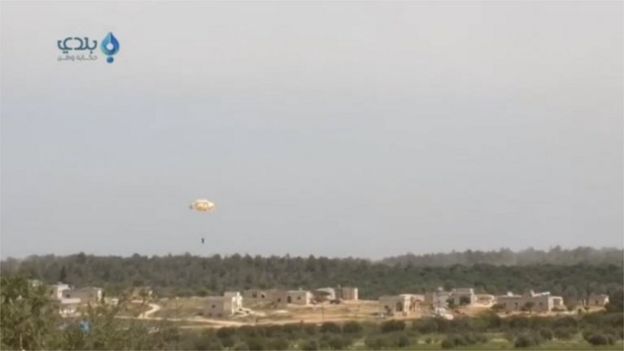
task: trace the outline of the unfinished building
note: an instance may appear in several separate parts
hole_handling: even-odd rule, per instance
[[[276,307],[285,307],[287,303],[288,292],[284,290],[275,289],[265,290],[254,289],[244,290],[242,297],[251,304],[263,303],[269,306]]]
[[[312,299],[312,295],[309,291],[300,289],[298,290],[289,290],[288,292],[287,299],[287,303],[291,304],[302,305],[307,305],[311,304]]]
[[[443,288],[439,287],[436,291],[427,293],[425,295],[425,303],[432,306],[434,308],[448,308],[448,302],[451,297],[451,293],[444,290]]]
[[[561,310],[565,309],[563,298],[559,296],[553,296],[548,292],[536,293],[532,290],[522,295],[515,295],[509,291],[506,295],[498,296],[497,299],[497,304],[501,306],[507,312],[519,311],[540,312],[547,312],[558,309]]]
[[[458,288],[452,290],[450,294],[450,298],[453,302],[455,306],[467,305],[471,305],[477,302],[477,297],[474,292],[474,288]]]
[[[416,310],[417,306],[422,299],[417,296],[419,295],[405,294],[401,294],[399,295],[387,295],[379,297],[380,314],[391,316],[396,315],[408,315]]]
[[[607,304],[609,303],[609,296],[605,294],[590,294],[587,300],[587,304],[586,305],[590,307],[603,307]]]
[[[339,298],[343,300],[350,301],[354,301],[359,299],[358,292],[358,288],[354,287],[339,287],[338,290]]]
[[[60,300],[63,298],[69,298],[69,296],[65,296],[66,291],[70,291],[70,287],[68,284],[58,283],[51,286],[50,287],[49,294],[50,292],[50,297],[55,299]]]
[[[327,288],[321,288],[314,290],[313,294],[315,301],[331,301],[336,300],[337,296],[335,289],[330,287],[325,287]]]
[[[83,288],[71,289],[63,291],[66,298],[75,298],[80,299],[81,303],[86,304],[95,304],[101,302],[103,297],[103,292],[101,288],[93,287],[85,287]]]
[[[228,317],[233,315],[237,311],[242,308],[242,304],[243,298],[238,292],[227,292],[222,296],[210,296],[206,298],[206,310],[205,315],[209,317],[217,318]]]

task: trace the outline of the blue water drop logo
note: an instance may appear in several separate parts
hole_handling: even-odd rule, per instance
[[[117,54],[119,50],[120,46],[118,41],[116,37],[110,31],[105,38],[101,42],[100,46],[101,50],[104,54],[108,56],[106,60],[109,63],[113,63],[114,60],[113,55]]]

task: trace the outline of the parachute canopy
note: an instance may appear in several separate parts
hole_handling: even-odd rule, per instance
[[[201,212],[212,212],[215,208],[215,204],[212,202],[206,199],[196,199],[189,207],[190,209]]]

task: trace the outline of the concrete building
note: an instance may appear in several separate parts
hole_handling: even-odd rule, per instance
[[[505,311],[511,312],[516,311],[548,312],[554,309],[565,309],[565,306],[563,302],[563,298],[559,296],[552,296],[549,292],[535,293],[532,290],[522,295],[515,295],[510,292],[505,295],[499,296],[497,298],[497,304],[501,305]]]
[[[478,294],[476,295],[477,299],[477,302],[482,305],[489,306],[493,305],[496,301],[496,297],[494,295],[488,294]]]
[[[608,302],[609,304],[609,296],[605,294],[590,294],[590,295],[587,300],[587,306],[592,307],[604,307]]]
[[[205,314],[207,317],[218,318],[227,317],[231,316],[241,309],[243,304],[243,298],[239,292],[227,292],[222,296],[210,296],[206,298],[206,302],[207,306]]]
[[[64,291],[64,298],[75,298],[80,299],[82,304],[93,304],[101,302],[103,297],[103,292],[101,288],[93,287],[84,287],[86,288],[70,289]]]
[[[338,290],[340,299],[345,300],[357,300],[359,299],[358,292],[358,288],[354,287],[340,287]]]
[[[50,296],[54,299],[60,300],[64,297],[64,293],[69,290],[70,290],[70,286],[67,284],[62,283],[58,283],[51,286],[50,287]],[[69,296],[66,297],[69,298]]]
[[[313,295],[315,300],[318,301],[329,301],[336,300],[337,296],[335,289],[330,287],[325,287],[327,288],[321,288],[314,290]]]
[[[422,296],[418,297],[418,295],[406,294],[402,294],[398,295],[387,295],[379,297],[380,314],[392,316],[393,315],[407,315],[415,311],[419,302],[423,300]]]
[[[263,303],[275,307],[285,307],[287,304],[288,292],[284,290],[275,289],[267,290],[254,289],[251,289],[243,291],[242,297],[251,304]]]
[[[436,291],[427,293],[425,295],[425,304],[431,305],[434,308],[448,308],[448,301],[451,297],[451,293],[444,290],[443,288],[439,287]]]
[[[450,297],[453,302],[455,306],[466,305],[471,305],[477,302],[477,297],[474,292],[474,288],[459,288],[451,290]]]
[[[291,304],[302,305],[307,305],[311,304],[312,299],[312,295],[309,291],[300,289],[298,290],[289,290],[288,292],[287,299],[287,303]]]

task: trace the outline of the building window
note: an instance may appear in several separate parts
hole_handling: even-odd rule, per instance
[[[298,295],[297,300],[301,300],[301,296],[299,296]]]

